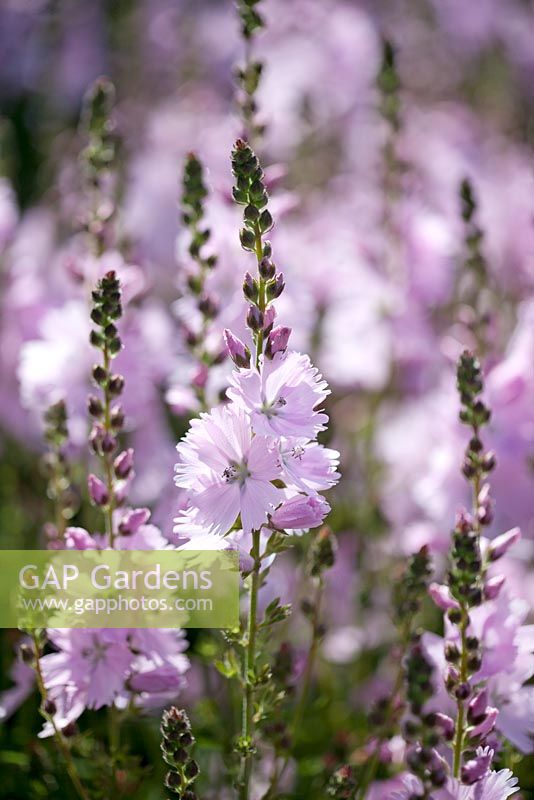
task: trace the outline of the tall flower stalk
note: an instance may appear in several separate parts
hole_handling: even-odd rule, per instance
[[[489,491],[489,484],[482,484],[486,477],[495,467],[495,454],[485,450],[481,437],[481,430],[490,420],[490,411],[480,397],[483,390],[482,373],[477,359],[466,350],[459,360],[457,372],[457,384],[462,405],[460,420],[471,429],[471,437],[466,450],[462,471],[472,488],[472,514],[461,513],[458,517],[454,533],[448,581],[452,597],[457,601],[458,607],[449,610],[449,619],[459,630],[460,646],[450,645],[446,654],[452,664],[448,680],[448,689],[455,698],[457,706],[456,725],[453,743],[453,776],[458,778],[462,769],[467,723],[467,702],[472,696],[471,678],[481,667],[481,656],[477,643],[471,640],[468,634],[470,621],[469,612],[484,601],[484,568],[481,547],[481,529],[492,522],[492,502]]]
[[[268,198],[259,161],[248,144],[242,140],[237,140],[232,155],[232,169],[236,182],[233,192],[234,201],[244,206],[244,226],[239,233],[242,248],[254,253],[257,261],[257,277],[246,274],[243,289],[245,296],[250,302],[247,317],[247,324],[251,331],[255,349],[255,361],[257,370],[266,346],[265,335],[272,331],[272,321],[266,318],[267,304],[282,293],[284,287],[283,276],[276,272],[275,266],[271,260],[272,250],[269,242],[263,242],[264,235],[272,228],[273,220],[267,207]],[[260,554],[260,530],[253,530],[251,556],[253,562],[250,576],[249,605],[246,641],[242,678],[245,688],[242,707],[242,725],[240,747],[242,753],[239,780],[239,795],[242,800],[248,798],[253,755],[255,751],[254,740],[254,703],[258,591],[260,584],[261,559]]]
[[[188,320],[183,320],[185,341],[190,353],[196,364],[196,370],[192,380],[192,385],[201,411],[206,411],[208,407],[206,388],[210,368],[224,360],[225,354],[219,347],[215,352],[209,341],[210,332],[219,312],[219,304],[215,295],[207,289],[207,278],[217,263],[217,256],[212,253],[204,253],[211,237],[211,232],[205,221],[205,200],[208,194],[202,162],[197,155],[190,153],[185,160],[183,175],[182,204],[182,221],[187,230],[188,239],[187,250],[194,268],[188,270],[186,280],[187,286],[186,291],[193,297],[200,320],[198,324],[193,324]]]
[[[241,26],[241,32],[245,45],[245,54],[244,63],[236,68],[235,75],[237,86],[237,102],[244,128],[243,137],[254,146],[264,133],[265,125],[259,121],[256,95],[263,72],[263,63],[253,57],[253,42],[256,35],[264,28],[265,24],[259,9],[261,0],[238,0],[237,9]]]
[[[101,397],[91,395],[88,402],[89,412],[94,421],[90,436],[91,447],[100,460],[102,471],[102,479],[91,473],[88,479],[88,485],[91,501],[103,511],[105,522],[105,528],[109,543],[112,548],[117,534],[114,524],[114,513],[121,501],[118,482],[123,482],[130,476],[132,465],[132,451],[125,451],[117,456],[118,442],[117,437],[124,425],[124,415],[121,404],[117,402],[123,390],[124,382],[122,376],[112,371],[112,361],[119,354],[122,344],[115,324],[122,314],[120,285],[115,273],[111,271],[102,278],[92,295],[93,303],[91,318],[96,327],[91,333],[91,344],[102,353],[102,361],[93,366],[92,375],[95,384],[101,389]]]

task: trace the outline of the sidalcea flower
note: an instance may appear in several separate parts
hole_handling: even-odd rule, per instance
[[[179,460],[175,467],[175,484],[191,492],[190,500],[193,511],[190,519],[218,535],[224,535],[230,531],[239,516],[245,533],[260,529],[267,520],[267,516],[284,500],[284,491],[274,486],[272,481],[280,477],[281,470],[277,450],[269,439],[263,436],[254,436],[250,419],[242,410],[231,407],[215,408],[210,414],[201,414],[200,418],[192,421],[188,434],[177,446]]]
[[[271,516],[271,523],[273,527],[279,530],[297,530],[313,528],[319,526],[330,509],[329,503],[321,497],[301,495],[299,494],[283,503]]]
[[[280,457],[283,473],[283,478],[286,483],[296,486],[300,490],[310,493],[325,490],[332,487],[340,478],[337,468],[339,463],[339,453],[335,450],[323,446],[315,442],[311,442],[302,438],[285,438],[280,445]]]
[[[232,401],[250,415],[254,431],[259,434],[274,436],[298,436],[312,439],[324,428],[328,419],[327,415],[317,410],[329,393],[326,382],[311,363],[308,356],[294,352],[276,353],[272,360],[267,359],[262,362],[259,371],[254,368],[233,374],[230,380],[231,386],[228,391],[228,395]]]

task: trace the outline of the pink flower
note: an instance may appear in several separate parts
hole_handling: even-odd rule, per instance
[[[192,421],[191,428],[183,441],[178,444],[179,460],[175,467],[175,484],[190,491],[191,520],[204,526],[211,532],[218,535],[225,535],[233,526],[240,514],[243,530],[247,533],[261,528],[268,516],[283,499],[283,490],[273,486],[272,481],[281,476],[277,451],[266,437],[253,435],[250,420],[242,410],[227,407],[214,409],[210,414],[201,414],[200,418]]]
[[[319,526],[331,508],[325,499],[317,496],[308,496],[299,494],[283,503],[271,516],[271,522],[274,527],[280,530],[296,530],[313,528]]]
[[[293,485],[303,492],[315,492],[331,488],[338,481],[340,476],[336,469],[339,463],[339,453],[335,450],[324,447],[316,442],[310,442],[305,439],[291,438],[284,440],[280,447],[280,452],[284,481],[288,484]]]
[[[250,360],[251,356],[249,348],[237,337],[228,329],[224,329],[224,336],[228,352],[231,358],[238,367],[243,368],[248,368],[250,365]]]
[[[322,378],[307,356],[294,352],[276,354],[272,360],[265,360],[261,366],[259,373],[255,368],[233,374],[230,380],[231,384],[228,395],[236,406],[243,409],[250,415],[254,431],[259,434],[275,436],[301,436],[309,439],[315,437],[319,431],[324,430],[328,417],[315,409],[322,404],[329,393],[326,382]]]

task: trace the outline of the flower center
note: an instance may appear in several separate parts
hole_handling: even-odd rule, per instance
[[[262,407],[262,411],[267,417],[271,417],[276,415],[278,409],[282,408],[287,405],[287,400],[282,396],[280,396],[271,403],[264,401]]]
[[[304,448],[300,445],[296,445],[291,451],[291,455],[295,458],[299,460],[302,460],[302,458],[305,452]]]
[[[237,482],[242,486],[250,475],[246,461],[239,464],[238,463],[232,462],[223,470],[222,476],[227,483],[232,483]]]

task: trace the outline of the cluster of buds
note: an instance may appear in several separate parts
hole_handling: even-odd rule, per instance
[[[247,137],[252,140],[264,134],[265,125],[257,121],[257,103],[255,97],[263,71],[263,63],[250,57],[251,47],[251,42],[255,34],[264,27],[264,21],[257,8],[261,0],[238,0],[237,8],[241,23],[241,32],[246,44],[246,57],[244,65],[236,67],[235,76],[238,90],[237,95],[237,101]]]
[[[458,602],[458,606],[466,608],[479,606],[483,599],[482,562],[479,533],[471,516],[465,511],[460,511],[457,516],[455,527],[452,536],[452,547],[450,555],[450,565],[447,576],[447,580],[451,595]],[[453,607],[448,610],[449,619],[456,624],[460,622],[462,614],[461,609]]]
[[[354,771],[349,765],[345,765],[337,769],[330,779],[327,788],[327,795],[336,800],[348,800],[353,797],[357,787],[357,783]]]
[[[483,444],[480,438],[480,429],[489,422],[491,414],[489,409],[479,397],[483,389],[483,383],[480,365],[474,354],[464,350],[459,360],[457,370],[457,387],[459,391],[462,408],[459,415],[461,422],[472,428],[472,436],[468,444],[462,468],[464,476],[473,483],[477,495],[476,499],[480,508],[477,512],[478,522],[482,525],[487,525],[491,523],[491,505],[487,488],[483,493],[481,484],[486,475],[494,469],[496,464],[495,455],[492,451],[485,452]]]
[[[460,212],[464,227],[465,267],[459,289],[459,294],[462,299],[462,322],[467,325],[476,338],[478,348],[482,351],[486,348],[488,328],[491,318],[488,287],[489,279],[487,264],[483,251],[484,232],[477,222],[477,201],[471,182],[465,178],[460,185]]]
[[[422,793],[414,797],[427,798],[432,790],[444,786],[448,777],[448,767],[437,750],[444,737],[452,735],[453,729],[444,724],[444,715],[425,711],[425,706],[433,695],[432,675],[433,667],[422,646],[419,635],[414,634],[404,661],[406,680],[406,694],[409,712],[403,722],[403,736],[410,745],[407,755],[407,763],[412,773],[418,777],[423,787]]]
[[[271,243],[263,238],[273,226],[273,219],[267,207],[268,198],[263,171],[256,156],[248,143],[240,139],[236,143],[232,152],[232,170],[236,180],[233,190],[234,201],[244,206],[244,226],[240,231],[240,239],[243,249],[255,253],[258,264],[258,273],[256,278],[247,272],[244,279],[243,292],[249,306],[246,320],[256,342],[257,362],[264,351],[270,357],[286,348],[289,335],[289,329],[274,327],[275,313],[274,307],[270,303],[282,294],[285,285],[282,273],[278,272],[272,258]],[[247,352],[245,348],[238,356],[246,362]]]
[[[394,622],[399,629],[406,625],[406,622],[419,612],[423,599],[426,595],[427,586],[432,573],[432,563],[429,552],[429,548],[425,545],[409,559],[404,573],[402,577],[395,586],[393,593],[393,608]]]
[[[75,514],[79,506],[79,497],[72,484],[70,468],[65,451],[68,442],[67,409],[64,401],[60,400],[48,408],[44,416],[45,429],[44,437],[49,449],[43,459],[43,467],[48,481],[47,486],[47,493],[55,508],[55,524],[50,523],[44,528],[52,548],[60,545],[67,523]]]
[[[90,445],[94,453],[101,458],[104,472],[104,481],[90,473],[88,480],[88,485],[91,501],[96,505],[106,509],[107,532],[111,542],[114,536],[112,521],[113,510],[125,499],[127,479],[131,477],[133,465],[133,452],[129,450],[118,453],[118,437],[124,425],[124,413],[118,399],[123,392],[124,380],[122,376],[113,372],[111,368],[112,359],[120,352],[122,344],[115,324],[122,314],[120,285],[115,273],[111,270],[100,280],[96,289],[92,294],[93,306],[90,318],[97,327],[91,331],[90,338],[91,344],[102,352],[102,363],[93,366],[92,375],[94,382],[102,390],[102,398],[92,394],[88,399],[88,412],[94,420],[90,435]],[[114,485],[116,481],[120,482],[118,486]]]
[[[186,158],[184,166],[182,200],[182,220],[189,233],[188,253],[195,267],[194,271],[190,270],[187,276],[187,288],[195,300],[202,321],[194,330],[184,322],[185,340],[191,354],[198,363],[198,371],[191,382],[201,404],[205,407],[205,389],[209,368],[223,360],[226,354],[219,349],[214,354],[206,344],[210,327],[219,312],[219,303],[216,297],[206,289],[206,278],[217,264],[217,257],[213,253],[205,254],[204,250],[209,241],[211,234],[210,230],[204,223],[205,212],[204,203],[208,193],[204,178],[203,164],[195,154],[191,153]]]
[[[320,528],[314,536],[309,547],[307,559],[307,570],[310,575],[315,578],[319,577],[327,570],[333,567],[335,562],[337,547],[337,541],[333,531],[326,525]]]
[[[164,760],[170,768],[165,777],[165,786],[170,792],[181,800],[197,800],[197,795],[192,787],[199,774],[199,768],[197,763],[192,757],[190,751],[195,742],[188,717],[184,710],[179,710],[174,706],[164,711],[160,730],[162,735],[161,747]]]
[[[85,96],[81,119],[81,129],[88,142],[81,152],[80,158],[88,196],[93,198],[92,206],[87,213],[87,218],[84,222],[87,231],[94,239],[98,253],[104,249],[107,227],[115,211],[115,206],[109,193],[110,171],[115,158],[116,144],[115,126],[112,113],[115,100],[115,92],[113,84],[104,76],[94,82]]]
[[[389,124],[395,133],[399,131],[400,127],[400,99],[399,95],[400,85],[400,81],[396,61],[396,54],[392,43],[385,39],[383,43],[382,61],[377,80],[377,84],[380,94],[381,103],[380,110],[383,117]]]

